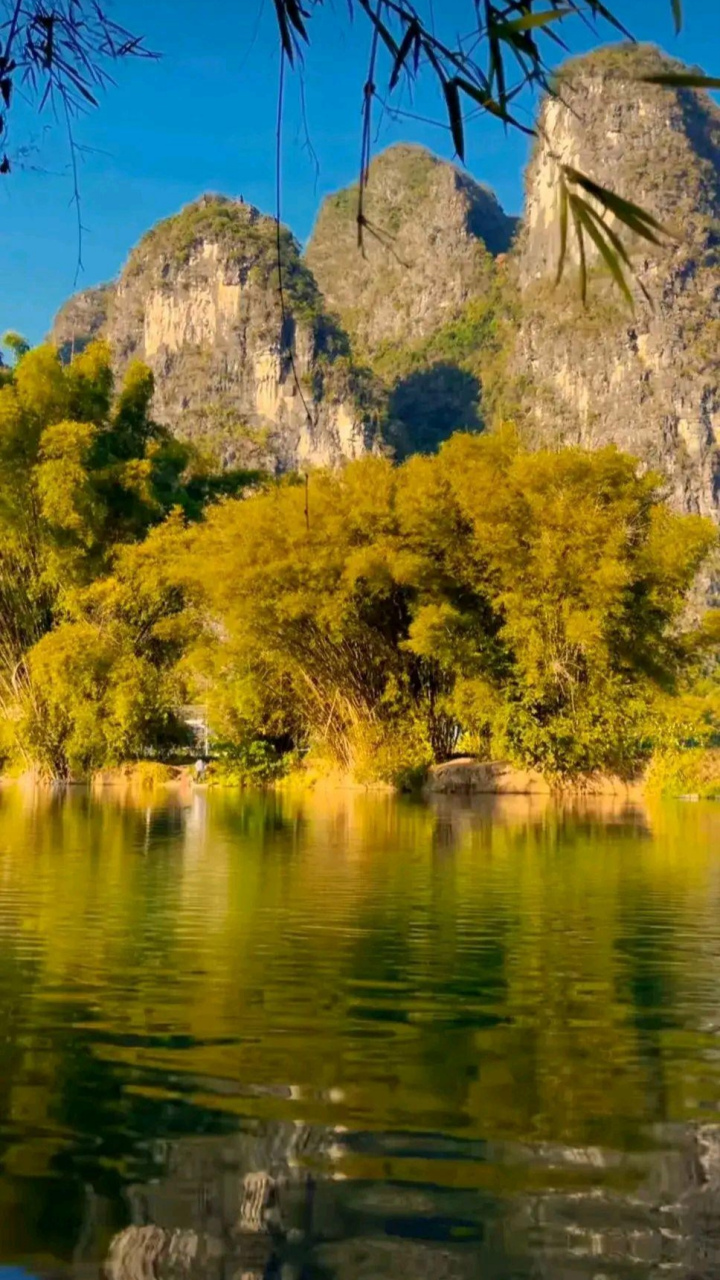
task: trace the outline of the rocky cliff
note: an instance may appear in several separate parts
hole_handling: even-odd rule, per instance
[[[493,193],[457,167],[438,159],[422,147],[397,144],[375,158],[370,165],[363,209],[368,225],[364,232],[362,253],[358,251],[358,189],[355,185],[325,199],[307,248],[307,261],[327,302],[363,352],[375,353],[385,344],[405,344],[424,339],[456,317],[468,302],[492,286],[494,257],[509,250],[516,222],[505,214]]]
[[[77,294],[57,314],[52,337],[66,358],[99,333],[110,339],[119,370],[134,356],[147,361],[156,376],[155,415],[179,433],[218,450],[226,464],[247,463],[285,469],[308,464],[330,464],[388,444],[400,453],[430,448],[457,428],[479,428],[480,382],[465,358],[476,346],[477,316],[467,323],[467,310],[480,307],[483,326],[486,300],[495,296],[498,256],[509,248],[515,226],[491,192],[462,171],[419,147],[400,145],[378,156],[371,165],[365,208],[368,224],[363,253],[357,246],[357,188],[342,191],[324,202],[304,261],[292,236],[284,229],[281,236],[285,318],[279,303],[276,224],[249,205],[209,195],[152,229],[134,250],[116,284]]]
[[[482,365],[493,340],[503,260],[515,234],[516,219],[506,216],[493,193],[460,169],[417,146],[396,145],[376,157],[371,163],[362,208],[367,221],[361,253],[358,248],[358,189],[355,185],[325,199],[308,245],[307,258],[329,307],[337,313],[360,357],[370,365],[387,396],[386,437],[398,455],[431,450],[456,429],[476,430],[484,426],[481,405]]]
[[[285,318],[279,302],[275,223],[244,203],[208,196],[154,228],[134,250],[116,285],[76,295],[58,315],[53,337],[66,355],[99,331],[110,337],[119,367],[135,355],[149,362],[156,376],[155,414],[179,432],[214,446],[226,461],[285,468],[337,461],[389,443],[399,455],[433,448],[455,429],[478,429],[499,418],[516,418],[530,443],[616,443],[667,475],[672,498],[681,509],[720,515],[720,109],[701,91],[652,86],[638,77],[678,66],[653,48],[614,46],[568,63],[558,76],[558,91],[543,104],[538,139],[527,173],[525,215],[519,233],[492,193],[461,170],[416,146],[395,146],[373,160],[366,193],[364,252],[357,248],[357,188],[340,191],[322,205],[304,260],[289,232],[281,233]],[[568,163],[648,208],[673,233],[661,249],[637,239],[630,247],[640,287],[632,313],[600,263],[591,256],[589,306],[582,307],[571,251],[562,285],[554,287],[558,248],[558,161]]]
[[[525,376],[525,428],[531,441],[578,442],[593,447],[612,441],[667,474],[674,500],[681,509],[719,515],[720,501],[720,111],[705,93],[637,83],[640,75],[678,67],[653,48],[620,48],[616,46],[567,64],[560,77],[558,94],[543,105],[539,140],[527,171],[525,216],[516,251],[516,271],[521,293],[518,337],[512,366]],[[631,313],[604,271],[592,257],[588,308],[579,302],[576,271],[571,268],[559,289],[553,286],[559,250],[557,204],[557,159],[571,165],[652,212],[675,235],[662,250],[637,239],[631,246],[634,267],[652,302],[637,288],[635,314]]]
[[[106,284],[81,291],[74,295],[62,306],[53,323],[52,339],[58,348],[64,361],[70,360],[74,354],[78,353],[94,338],[99,336],[104,330],[108,317],[108,310],[114,294],[114,284]]]
[[[135,357],[147,362],[155,376],[154,413],[159,420],[221,455],[227,465],[250,463],[283,469],[312,464],[332,464],[376,447],[376,416],[367,384],[352,366],[347,336],[324,314],[321,296],[292,236],[283,228],[280,243],[284,309],[280,299],[276,225],[250,205],[218,196],[206,196],[151,230],[133,251],[116,284],[99,297],[91,291],[70,301],[57,318],[53,338],[66,351],[69,341],[81,346],[93,332],[102,332],[110,341],[119,370]]]

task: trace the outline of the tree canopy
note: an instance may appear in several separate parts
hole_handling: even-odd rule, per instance
[[[120,549],[138,543],[176,507],[192,519],[201,513],[204,501],[218,491],[236,491],[249,477],[242,473],[217,477],[189,445],[181,443],[149,416],[153,385],[151,372],[137,361],[129,366],[119,391],[115,391],[109,351],[104,343],[94,343],[65,367],[52,347],[42,346],[29,351],[21,340],[14,344],[16,359],[12,369],[0,369],[0,705],[11,744],[19,745],[14,726],[38,706],[34,677],[40,669],[47,671],[47,647],[42,640],[63,618],[84,626],[84,592],[116,563],[128,574]],[[67,652],[80,664],[89,662],[87,631],[75,630]],[[111,645],[112,625],[102,625],[105,653]],[[48,768],[61,767],[50,751]],[[134,607],[139,610],[143,592],[133,596]],[[39,655],[28,661],[28,654],[39,644]]]
[[[181,568],[184,583],[204,599],[208,622],[204,637],[187,659],[204,688],[217,730],[225,737],[287,739],[363,776],[393,778],[465,750],[535,766],[556,777],[605,769],[632,774],[665,732],[666,704],[693,666],[712,633],[680,625],[689,587],[717,538],[712,522],[668,511],[657,476],[638,476],[635,461],[613,449],[526,453],[511,432],[483,437],[456,434],[435,457],[416,457],[396,468],[386,459],[367,457],[336,473],[314,473],[307,489],[287,482],[242,502],[228,502],[212,510],[193,535]]]
[[[710,741],[720,726],[710,654],[718,652],[716,615],[694,623],[687,606],[696,576],[718,540],[712,522],[670,512],[659,476],[639,473],[636,460],[613,449],[527,452],[509,427],[482,436],[455,434],[435,456],[416,455],[398,467],[388,457],[369,455],[341,469],[275,479],[242,473],[217,477],[191,447],[176,440],[149,416],[153,377],[141,363],[131,364],[116,392],[106,344],[94,342],[65,367],[47,345],[29,351],[19,341],[14,366],[0,371],[0,752],[53,778],[85,773],[130,759],[171,754],[187,741],[181,711],[186,702],[203,703],[217,749],[244,779],[268,779],[300,754],[366,779],[407,780],[459,750],[510,760],[562,779],[607,769],[632,775],[660,745]]]

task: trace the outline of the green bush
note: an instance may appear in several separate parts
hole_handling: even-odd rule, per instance
[[[454,436],[436,456],[416,457],[397,468],[383,458],[367,457],[335,473],[315,472],[306,487],[289,484],[215,509],[194,537],[187,570],[206,599],[214,630],[197,659],[203,681],[226,692],[225,720],[323,752],[362,780],[394,780],[449,756],[463,739],[487,743],[490,753],[562,778],[608,770],[632,777],[666,734],[676,691],[714,641],[712,629],[689,631],[681,626],[689,588],[718,535],[709,521],[675,515],[662,503],[662,483],[615,449],[525,453],[511,434]]]
[[[720,749],[692,748],[661,753],[653,758],[647,776],[647,792],[671,797],[694,796],[701,798],[720,799]]]
[[[217,760],[212,767],[212,779],[223,785],[234,785],[242,787],[264,786],[277,781],[287,773],[294,759],[287,753],[281,754],[272,741],[258,737],[244,741],[219,744],[217,748]]]

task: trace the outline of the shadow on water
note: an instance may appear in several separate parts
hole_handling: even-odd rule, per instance
[[[474,1277],[712,1276],[720,1269],[720,807],[709,804],[648,808],[586,802],[559,808],[544,798],[440,800],[432,805],[352,792],[289,798],[213,793],[61,794],[0,791],[0,1263],[46,1276],[105,1273],[115,1280],[179,1277]]]

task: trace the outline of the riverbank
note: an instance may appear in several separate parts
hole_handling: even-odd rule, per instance
[[[629,779],[599,773],[574,779],[550,778],[536,770],[520,768],[504,761],[482,761],[469,755],[432,766],[411,790],[428,797],[439,796],[505,795],[559,797],[606,797],[634,801],[653,796],[688,799],[720,799],[720,749],[695,749],[657,757],[648,768]],[[139,761],[96,772],[90,778],[70,777],[64,785],[90,787],[93,791],[114,790],[138,791],[160,789],[184,792],[210,788],[231,790],[244,789],[235,774],[225,774],[221,764],[210,764],[202,782],[197,782],[194,764]],[[385,782],[360,782],[349,772],[323,769],[307,763],[265,784],[265,788],[288,794],[354,792],[393,795],[405,788]],[[40,776],[31,771],[14,778],[5,776],[2,783],[21,782],[27,785],[47,785]],[[259,784],[248,785],[246,789],[257,789]]]

